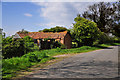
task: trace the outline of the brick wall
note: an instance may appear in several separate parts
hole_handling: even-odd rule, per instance
[[[68,49],[72,48],[72,40],[71,36],[67,33],[65,37],[64,38],[64,44],[67,48]]]

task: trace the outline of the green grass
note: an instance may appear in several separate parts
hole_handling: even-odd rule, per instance
[[[3,64],[1,65],[3,66],[2,69],[3,74],[3,78],[7,78],[7,79],[15,76],[15,73],[20,70],[26,70],[33,65],[37,64],[38,63],[42,63],[52,59],[54,59],[54,58],[49,56],[45,53],[42,53],[38,51],[34,51],[36,52],[31,52],[22,56],[23,57],[15,57],[8,59],[6,59],[2,60]]]
[[[7,78],[8,79],[15,76],[16,72],[22,70],[28,70],[28,68],[34,65],[38,64],[43,63],[49,60],[54,59],[53,56],[58,55],[65,54],[80,53],[87,52],[99,49],[107,48],[109,46],[116,45],[120,45],[120,43],[114,43],[110,44],[101,44],[94,46],[83,46],[78,48],[66,49],[57,48],[55,49],[43,50],[39,51],[37,50],[33,52],[29,52],[29,53],[24,55],[21,57],[15,57],[8,59],[1,60],[3,61],[2,73],[3,71],[3,78]]]

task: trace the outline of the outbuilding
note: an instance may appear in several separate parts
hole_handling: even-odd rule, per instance
[[[65,45],[67,49],[73,48],[72,47],[72,39],[70,33],[69,33],[66,31],[62,32],[32,32],[24,33],[18,32],[12,37],[15,38],[25,38],[23,37],[28,36],[34,39],[34,41],[40,44],[40,41],[46,39],[46,38],[53,39],[54,39],[59,42]]]

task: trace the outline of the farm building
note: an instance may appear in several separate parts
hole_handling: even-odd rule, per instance
[[[70,49],[72,46],[72,39],[70,35],[67,31],[63,31],[65,32],[34,32],[22,33],[18,32],[12,37],[15,38],[24,38],[25,36],[29,36],[34,39],[35,44],[36,42],[39,43],[40,46],[41,42],[41,41],[45,41],[43,40],[49,38],[50,39],[54,39],[54,40],[59,42],[65,45],[67,49]]]

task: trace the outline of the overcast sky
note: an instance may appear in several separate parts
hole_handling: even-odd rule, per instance
[[[33,0],[32,0],[29,2],[5,2],[6,0],[3,2],[2,3],[2,27],[8,36],[15,34],[15,32],[19,31],[23,29],[27,30],[33,32],[31,31],[36,31],[43,30],[45,28],[49,28],[57,26],[63,26],[67,28],[71,28],[70,27],[74,21],[74,19],[77,15],[78,13],[81,14],[85,11],[86,11],[88,6],[93,4],[96,2],[64,2],[66,0],[63,0],[63,2],[57,2],[58,1],[52,2],[33,2]],[[46,0],[41,0],[44,1]],[[74,0],[70,0],[72,1]]]

